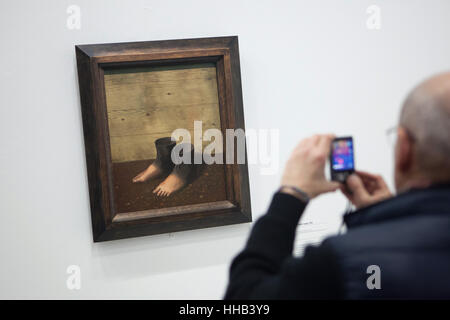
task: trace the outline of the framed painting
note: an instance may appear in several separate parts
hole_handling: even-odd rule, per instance
[[[252,221],[245,144],[245,136],[228,133],[245,132],[239,58],[238,37],[224,37],[125,43],[75,45],[77,62],[91,211],[94,242],[226,225]],[[240,152],[244,161],[237,161]]]

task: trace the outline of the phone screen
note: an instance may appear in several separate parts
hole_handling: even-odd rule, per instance
[[[353,142],[353,138],[347,138],[335,139],[332,144],[332,153],[331,162],[332,170],[337,171],[354,171],[354,163]]]

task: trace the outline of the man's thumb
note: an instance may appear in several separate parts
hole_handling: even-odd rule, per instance
[[[329,181],[327,185],[326,191],[329,192],[335,191],[340,188],[341,184],[338,182],[333,181]]]
[[[347,184],[348,189],[358,198],[360,198],[365,197],[369,195],[366,190],[362,181],[356,174],[353,174],[348,177],[346,182]]]

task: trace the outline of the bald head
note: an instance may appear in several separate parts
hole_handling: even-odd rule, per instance
[[[402,108],[400,119],[400,126],[406,129],[413,141],[414,159],[417,169],[420,173],[436,182],[446,180],[450,181],[450,72],[437,75],[425,81],[415,88],[408,96]]]

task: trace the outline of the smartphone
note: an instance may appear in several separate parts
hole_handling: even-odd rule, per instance
[[[355,171],[354,152],[354,146],[352,137],[338,137],[333,140],[331,147],[330,158],[331,180],[340,182],[345,183],[347,177]]]

